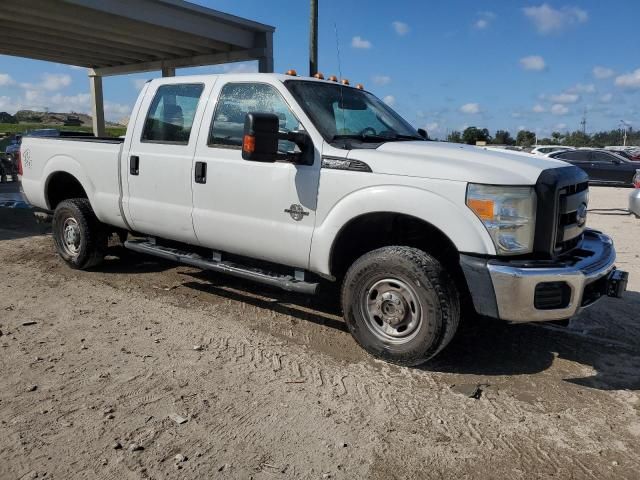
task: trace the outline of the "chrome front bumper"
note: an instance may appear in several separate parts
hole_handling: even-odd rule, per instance
[[[616,253],[611,238],[597,231],[587,230],[580,248],[570,258],[565,260],[559,265],[546,266],[543,262],[533,262],[519,266],[490,261],[487,265],[494,290],[499,318],[513,322],[529,322],[561,320],[570,318],[585,306],[589,305],[607,292],[608,284],[608,277],[615,268]],[[570,287],[570,294],[567,304],[563,308],[539,309],[535,307],[536,285],[547,282],[564,282]],[[584,295],[588,286],[600,280],[595,295]]]

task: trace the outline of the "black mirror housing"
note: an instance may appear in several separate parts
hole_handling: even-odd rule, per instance
[[[279,118],[277,115],[270,113],[251,112],[246,115],[245,119],[243,140],[242,147],[242,158],[246,160],[262,162],[275,162],[278,154],[279,126]]]
[[[428,140],[429,138],[428,134],[426,130],[422,128],[418,128],[417,131],[417,132],[423,139]]]

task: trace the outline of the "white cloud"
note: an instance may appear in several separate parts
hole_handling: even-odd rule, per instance
[[[70,85],[72,80],[70,76],[66,74],[56,74],[44,73],[42,76],[42,81],[40,85],[43,88],[48,91],[56,91],[66,87]]]
[[[532,109],[533,112],[538,113],[544,113],[546,110],[542,105],[538,104],[536,104]]]
[[[425,130],[427,130],[427,132],[435,132],[440,130],[440,126],[438,122],[430,122],[425,125]]]
[[[387,105],[392,106],[394,105],[396,100],[394,96],[392,95],[388,95],[384,97],[383,100]]]
[[[41,75],[41,80],[38,84],[26,83],[21,83],[19,86],[26,90],[36,90],[57,91],[69,86],[72,82],[71,76],[66,74],[59,74],[45,73]]]
[[[563,130],[567,128],[567,124],[565,123],[559,123],[555,125],[554,126],[554,130]]]
[[[139,78],[135,78],[137,79],[131,79],[132,84],[133,84],[136,89],[137,90],[141,90],[147,82],[147,79]]]
[[[569,111],[569,110],[565,105],[557,103],[558,104],[553,104],[550,111],[554,115],[566,115]]]
[[[635,71],[618,76],[615,80],[615,85],[623,88],[634,89],[640,89],[640,68],[635,70]]]
[[[0,74],[0,86],[4,87],[5,86],[10,86],[14,84],[15,84],[15,80],[8,74],[4,73]]]
[[[567,92],[572,93],[595,93],[596,89],[594,84],[583,84],[579,83],[567,89]]]
[[[588,20],[588,13],[580,8],[566,6],[559,9],[552,8],[547,2],[539,6],[527,7],[523,9],[525,16],[531,20],[538,32],[543,35],[564,31],[568,26],[584,23]]]
[[[397,35],[403,36],[409,33],[410,31],[410,27],[406,23],[399,21],[395,21],[391,24]]]
[[[376,75],[374,76],[373,77],[373,83],[381,86],[389,84],[391,82],[391,78],[390,76],[382,75]]]
[[[368,49],[372,47],[372,45],[370,41],[364,39],[359,36],[356,36],[352,38],[351,46],[354,48],[361,49]]]
[[[606,79],[611,77],[615,74],[614,70],[606,67],[600,66],[595,66],[592,71],[593,75],[596,79]]]
[[[599,102],[602,103],[609,103],[611,102],[613,98],[613,94],[611,93],[605,93],[607,94],[603,94],[599,99]]]
[[[579,94],[567,93],[560,93],[562,94],[550,95],[549,99],[553,102],[558,103],[565,104],[576,103],[580,98]]]
[[[460,108],[460,112],[467,114],[477,114],[481,112],[480,105],[477,103],[469,103],[462,105]]]
[[[477,19],[475,21],[473,25],[476,29],[480,30],[487,29],[495,18],[496,17],[495,13],[488,11],[483,11],[478,13]]]
[[[520,59],[520,63],[522,67],[526,70],[535,71],[541,71],[545,69],[546,65],[544,60],[542,56],[536,55],[532,55],[530,56],[524,57]]]

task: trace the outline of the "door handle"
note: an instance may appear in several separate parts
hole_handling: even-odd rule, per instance
[[[139,175],[139,156],[130,156],[130,174],[133,175]]]
[[[194,179],[195,183],[204,184],[206,183],[207,167],[207,163],[205,162],[196,162],[195,166]]]

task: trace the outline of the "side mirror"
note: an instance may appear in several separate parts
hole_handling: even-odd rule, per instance
[[[428,134],[426,130],[422,128],[418,128],[417,131],[418,134],[425,140],[429,140]]]
[[[278,143],[279,119],[277,115],[269,113],[261,113],[253,112],[247,114],[245,118],[244,131],[242,147],[242,158],[246,160],[264,162],[275,162],[278,152]]]
[[[615,164],[618,165],[622,163],[620,159],[615,158],[611,161]]]

